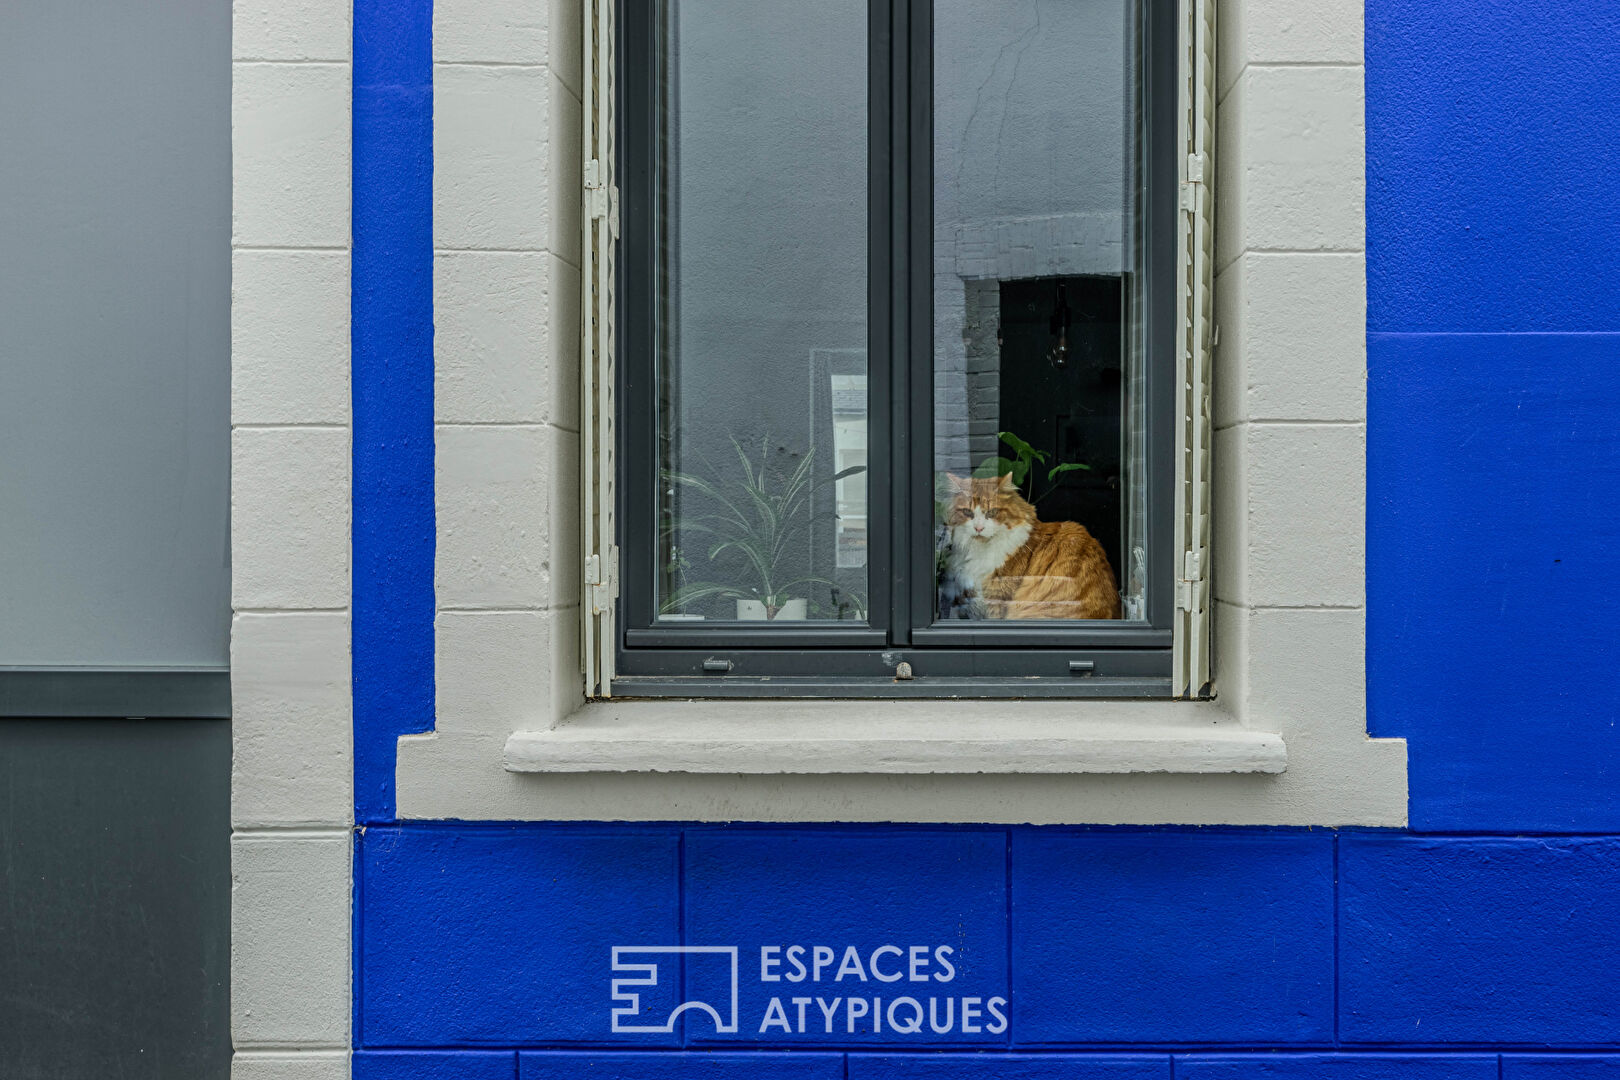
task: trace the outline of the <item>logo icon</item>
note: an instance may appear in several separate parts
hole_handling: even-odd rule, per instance
[[[689,1010],[708,1013],[713,1020],[717,1034],[738,1032],[738,948],[734,946],[678,946],[615,946],[612,950],[612,972],[627,975],[612,979],[611,990],[615,1006],[612,1010],[612,1032],[617,1033],[671,1033],[678,1016]],[[716,981],[722,972],[728,974],[729,1001],[719,1004],[703,1000],[687,1000],[676,1007],[659,1023],[631,1023],[637,1020],[646,1021],[656,1018],[641,1015],[641,995],[635,988],[660,986],[660,972],[667,966],[671,984],[679,979],[679,965],[681,957],[691,957],[693,963],[711,967]]]

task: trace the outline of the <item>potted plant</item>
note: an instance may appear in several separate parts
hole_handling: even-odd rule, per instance
[[[863,603],[842,598],[838,584],[820,577],[793,575],[800,561],[798,541],[806,534],[814,450],[807,451],[789,473],[770,467],[768,437],[762,439],[757,464],[734,436],[730,439],[737,459],[737,473],[725,479],[711,479],[691,473],[665,470],[663,480],[701,496],[711,507],[706,513],[685,513],[665,527],[685,534],[700,533],[710,538],[707,559],[731,567],[733,576],[729,582],[698,581],[681,584],[661,605],[662,615],[681,612],[692,604],[716,598],[735,601],[737,620],[778,621],[805,620],[809,609],[807,586],[824,585],[831,590],[836,609],[865,608]],[[682,553],[671,547],[671,563],[681,573],[690,565]],[[864,469],[859,465],[836,475],[834,481]]]

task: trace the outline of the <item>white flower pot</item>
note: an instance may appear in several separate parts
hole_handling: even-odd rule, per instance
[[[804,621],[807,617],[807,600],[803,598],[786,600],[775,612],[773,616],[762,600],[736,600],[737,619],[741,621]]]

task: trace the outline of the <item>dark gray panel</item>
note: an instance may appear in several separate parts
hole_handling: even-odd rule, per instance
[[[230,677],[227,669],[90,669],[63,667],[35,668],[0,668],[0,717],[127,718],[165,717],[169,718],[226,719],[230,717]]]
[[[0,720],[0,926],[0,1075],[10,1080],[73,1080],[117,1076],[126,1080],[223,1080],[229,1072],[229,723],[221,721]]]
[[[0,664],[220,666],[227,661],[230,224],[230,0],[16,0],[5,5],[0,45],[0,360],[0,648]]]

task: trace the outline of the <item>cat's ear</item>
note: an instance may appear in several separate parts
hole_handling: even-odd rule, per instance
[[[1012,473],[1009,472],[998,477],[998,491],[1003,494],[1016,494],[1018,490],[1017,486],[1012,479]]]
[[[944,474],[950,491],[957,493],[969,493],[972,487],[972,483],[970,479],[957,476],[956,474],[948,472]]]

